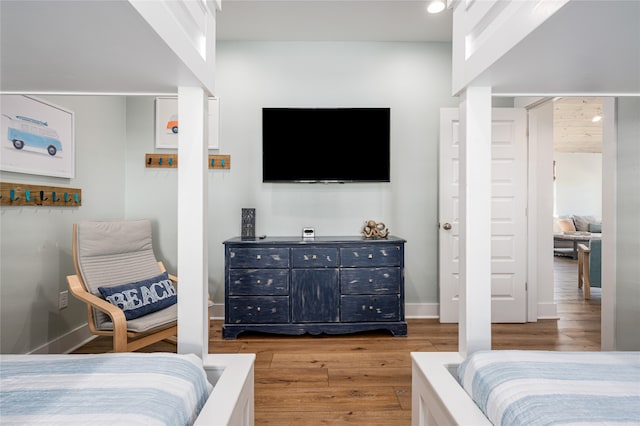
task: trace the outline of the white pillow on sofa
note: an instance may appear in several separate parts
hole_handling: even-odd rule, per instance
[[[572,218],[575,225],[576,231],[585,232],[589,232],[589,223],[599,223],[599,220],[593,216],[589,216],[573,215]]]

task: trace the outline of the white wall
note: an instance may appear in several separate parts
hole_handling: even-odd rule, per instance
[[[125,175],[124,171],[125,121],[125,98],[119,97],[40,96],[50,102],[75,112],[76,178],[69,179],[5,172],[0,172],[1,181],[82,188],[82,206],[70,208],[56,207],[17,207],[3,206],[0,212],[1,247],[0,298],[0,353],[27,353],[56,339],[87,322],[86,307],[70,296],[68,309],[58,310],[58,293],[67,289],[66,276],[74,273],[71,251],[72,224],[81,220],[122,218],[124,214]]]
[[[555,184],[556,192],[555,215],[560,216],[583,215],[591,215],[601,219],[602,213],[602,153],[574,153],[554,152],[554,158],[556,165],[556,179]]]
[[[439,107],[457,105],[457,101],[448,94],[450,83],[450,45],[446,43],[375,43],[219,42],[217,49],[217,86],[220,99],[220,154],[231,154],[231,171],[209,170],[209,289],[215,303],[220,304],[224,299],[224,263],[223,240],[240,235],[240,214],[243,207],[256,208],[256,233],[274,236],[300,236],[303,227],[312,226],[320,236],[358,235],[365,220],[371,219],[384,222],[393,234],[407,239],[406,254],[406,302],[436,305],[438,298],[437,265],[437,159]],[[268,106],[378,106],[391,108],[391,183],[361,184],[263,184],[261,177],[261,109]],[[175,264],[175,241],[176,208],[174,200],[177,173],[170,170],[157,171],[143,169],[144,152],[153,152],[153,99],[129,98],[128,103],[127,217],[159,216],[160,249],[167,256],[170,270]],[[318,147],[318,153],[329,157],[337,154],[327,147]],[[363,153],[362,161],[375,162],[375,153]]]

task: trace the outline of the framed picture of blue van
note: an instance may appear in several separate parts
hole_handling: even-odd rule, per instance
[[[155,127],[156,142],[155,144],[156,148],[167,148],[178,149],[179,124],[178,109],[178,102],[177,97],[156,97],[156,120]],[[211,97],[208,100],[208,149],[219,149],[219,98]]]
[[[75,177],[74,116],[73,112],[42,99],[25,95],[0,95],[1,130],[0,151],[0,169],[6,171],[56,177],[71,178]]]

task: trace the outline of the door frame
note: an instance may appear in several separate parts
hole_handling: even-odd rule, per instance
[[[553,298],[553,198],[546,195],[553,192],[553,105],[550,98],[542,98],[531,104],[526,106],[528,123],[528,179],[527,192],[528,202],[527,227],[528,231],[527,244],[527,280],[528,284],[527,301],[527,322],[536,322],[540,319],[558,319],[557,306]],[[545,291],[539,287],[545,282],[550,282],[551,301],[542,305],[539,300],[539,295]],[[548,229],[548,234],[541,237],[539,233],[539,229]]]
[[[608,118],[603,122],[602,178],[602,219],[603,227],[606,231],[602,236],[602,289],[601,312],[601,350],[615,350],[616,274],[616,234],[617,230],[616,219],[617,188],[616,184],[617,174],[617,103],[616,98],[603,96],[603,115]],[[528,313],[530,321],[534,322],[540,319],[557,317],[557,313],[549,311],[539,312],[538,292],[542,268],[540,257],[536,257],[533,250],[529,250],[528,258],[529,270]],[[537,192],[542,190],[539,185],[535,184],[542,174],[539,165],[541,158],[535,158],[535,152],[529,159],[529,194],[530,200],[528,217],[530,229],[535,229],[535,225],[541,218],[541,214],[536,206],[539,199]],[[545,119],[537,115],[536,108],[546,102],[550,101],[552,97],[540,98],[536,102],[524,106],[529,112],[529,152],[542,143],[545,137],[533,129],[532,123]],[[553,229],[549,227],[549,234],[547,240],[552,240]],[[537,239],[538,233],[530,233],[531,239]],[[530,248],[533,242],[529,240]],[[551,254],[551,265],[551,269],[553,258]],[[553,122],[549,123],[553,129]]]

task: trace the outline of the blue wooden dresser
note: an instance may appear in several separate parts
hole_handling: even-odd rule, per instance
[[[372,240],[348,237],[318,237],[308,240],[297,237],[274,237],[246,240],[238,237],[225,241],[225,319],[222,332],[224,338],[236,338],[243,330],[295,335],[305,334],[341,334],[372,330],[387,330],[396,336],[407,336],[407,327],[404,316],[404,248],[405,240],[391,236],[385,239]]]

